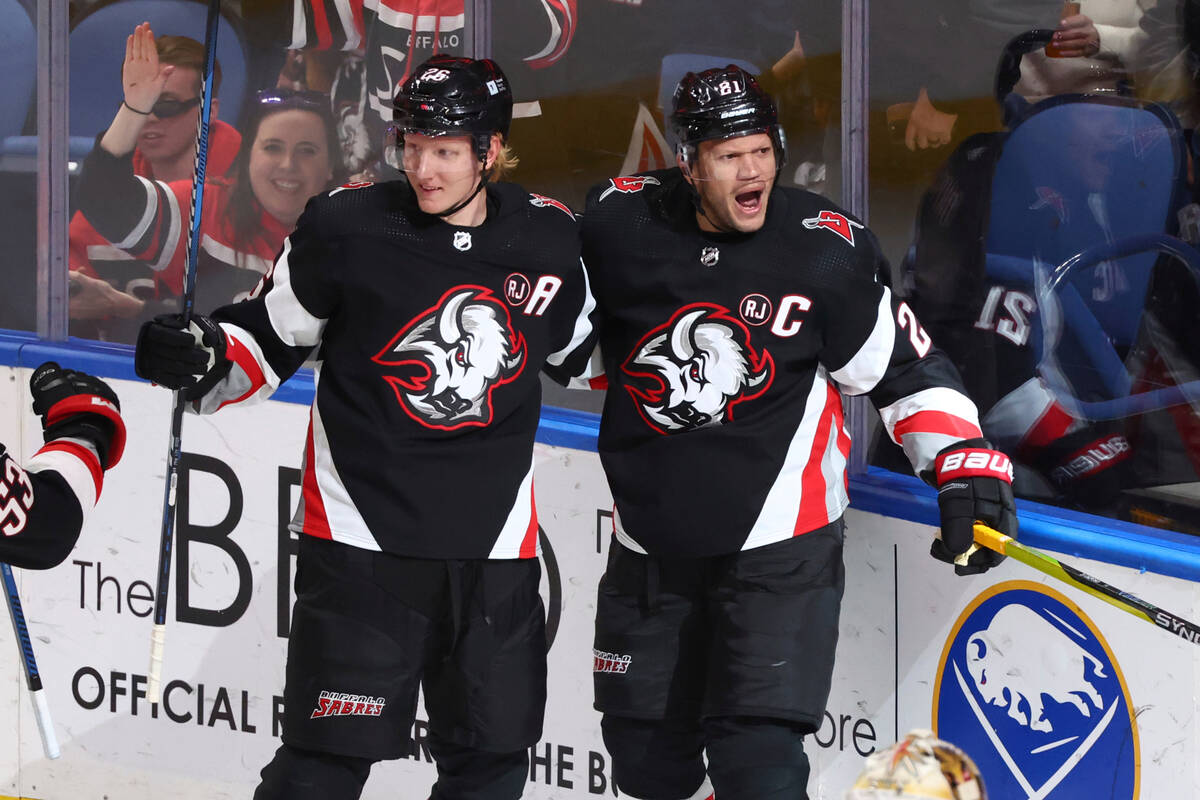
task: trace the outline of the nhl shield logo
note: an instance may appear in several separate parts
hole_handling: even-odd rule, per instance
[[[472,248],[472,240],[470,232],[464,231],[455,231],[452,242],[454,248],[460,251],[466,251]]]
[[[1131,700],[1120,668],[1099,630],[1070,600],[1045,586],[1025,581],[1010,581],[993,586],[973,600],[957,621],[943,651],[935,685],[933,720],[939,737],[956,743],[972,755],[982,774],[990,796],[1006,798],[1091,797],[1137,800],[1140,785],[1138,732]]]
[[[701,264],[707,267],[713,267],[718,263],[720,254],[718,248],[714,246],[706,246],[701,250],[700,259]]]

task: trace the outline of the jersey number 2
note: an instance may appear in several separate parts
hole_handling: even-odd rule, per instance
[[[907,330],[910,342],[919,357],[923,357],[928,353],[932,346],[931,338],[917,320],[915,314],[905,302],[901,302],[897,309],[897,321],[900,328]]]

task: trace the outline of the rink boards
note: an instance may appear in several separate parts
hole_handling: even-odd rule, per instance
[[[109,475],[99,504],[72,556],[54,571],[19,573],[25,607],[63,753],[57,762],[44,759],[8,626],[0,640],[0,714],[19,723],[0,727],[0,796],[39,798],[247,798],[277,744],[294,557],[286,525],[298,493],[298,467],[309,410],[301,403],[273,402],[185,420],[176,553],[166,643],[163,705],[149,705],[145,695],[169,414],[169,393],[138,381],[115,380],[130,433],[124,461]],[[814,798],[840,798],[868,755],[913,727],[932,727],[967,748],[980,764],[996,798],[1200,798],[1200,751],[1196,721],[1199,648],[1010,560],[985,576],[961,579],[926,554],[933,528],[854,509],[846,516],[846,590],[833,691],[823,727],[808,741]],[[537,448],[536,484],[551,642],[549,704],[543,740],[534,748],[527,798],[616,797],[591,700],[591,632],[595,586],[605,564],[612,502],[596,455],[585,437],[542,436]],[[1064,555],[1082,569],[1188,619],[1200,618],[1200,594],[1189,580]],[[0,367],[0,440],[26,457],[40,444],[40,425],[28,410],[27,369]],[[425,799],[435,771],[420,756],[376,766],[363,798]]]

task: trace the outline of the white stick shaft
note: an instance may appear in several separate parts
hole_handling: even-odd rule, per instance
[[[158,703],[161,699],[161,682],[166,624],[154,624],[152,631],[152,641],[150,665],[148,679],[147,699],[152,703]]]
[[[30,692],[30,696],[33,703],[36,719],[45,754],[48,759],[56,759],[60,757],[60,751],[44,690],[38,689]]]

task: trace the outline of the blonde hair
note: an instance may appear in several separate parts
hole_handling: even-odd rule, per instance
[[[507,143],[501,145],[500,150],[492,165],[489,175],[489,180],[499,181],[504,179],[516,169],[519,164],[519,158]]]

